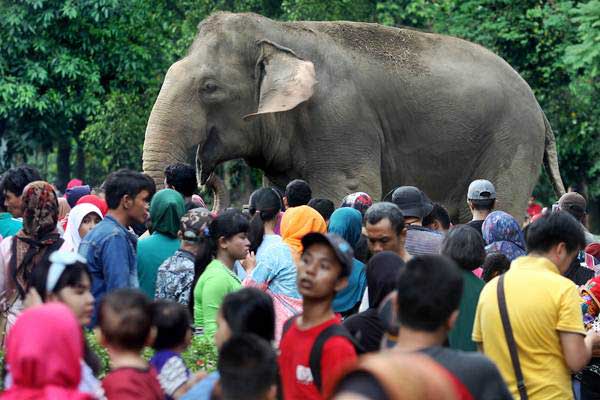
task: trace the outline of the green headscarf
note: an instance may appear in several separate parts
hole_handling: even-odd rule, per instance
[[[360,238],[362,227],[362,214],[356,209],[348,207],[344,207],[336,210],[331,216],[329,222],[328,232],[337,234],[349,243],[352,248],[355,247]]]
[[[176,238],[180,225],[180,219],[185,213],[185,204],[183,196],[175,190],[169,189],[165,189],[156,193],[153,198],[150,207],[151,227],[153,232],[159,232],[171,237]]]

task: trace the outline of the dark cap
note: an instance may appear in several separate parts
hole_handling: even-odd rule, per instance
[[[575,192],[570,192],[563,195],[559,200],[559,209],[566,211],[574,211],[578,213],[582,214],[586,213],[587,205],[586,199],[580,194]]]
[[[421,219],[430,214],[433,209],[433,204],[423,191],[413,186],[401,186],[394,190],[392,197],[392,202],[396,204],[401,210],[405,217],[416,217]]]
[[[303,248],[306,249],[313,244],[320,243],[328,245],[333,249],[336,256],[343,268],[343,276],[349,276],[352,270],[353,261],[354,255],[352,247],[342,238],[335,234],[330,233],[326,234],[322,234],[317,232],[306,234],[301,240]]]

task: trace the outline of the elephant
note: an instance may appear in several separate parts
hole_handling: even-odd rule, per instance
[[[143,151],[143,170],[161,184],[163,167],[172,162],[195,162],[200,183],[214,184],[214,169],[224,161],[242,158],[250,165],[262,169],[271,183],[282,188],[291,179],[302,178],[310,184],[314,196],[339,201],[349,192],[364,191],[379,199],[391,189],[401,185],[418,186],[433,200],[445,205],[454,221],[466,221],[471,217],[466,203],[467,187],[472,180],[484,178],[494,183],[497,193],[497,206],[519,218],[523,216],[543,162],[556,194],[565,193],[559,170],[555,137],[544,113],[527,83],[507,62],[482,46],[454,37],[370,23],[344,22],[279,22],[256,14],[217,12],[199,23],[197,35],[186,56],[170,66],[148,120]],[[223,185],[214,193],[222,200]]]

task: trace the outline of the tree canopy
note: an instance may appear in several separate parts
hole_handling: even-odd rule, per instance
[[[250,11],[281,20],[348,20],[376,22],[393,26],[406,26],[461,37],[487,47],[507,60],[530,84],[553,127],[557,139],[561,171],[566,184],[583,186],[594,197],[600,195],[600,110],[593,101],[600,98],[600,0],[575,1],[505,0],[174,0],[0,0],[0,154],[3,167],[28,161],[38,165],[61,186],[73,173],[96,184],[110,171],[120,167],[141,168],[141,151],[147,118],[169,65],[184,54],[196,33],[196,25],[215,10]],[[240,164],[230,163],[227,172],[234,180],[247,173]],[[542,179],[536,190],[547,200],[552,196],[549,185]]]

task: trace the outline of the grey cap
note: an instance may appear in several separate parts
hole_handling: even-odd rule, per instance
[[[394,190],[391,201],[399,207],[405,217],[415,217],[421,219],[430,214],[433,209],[433,204],[424,192],[413,186],[401,186]]]
[[[329,245],[333,250],[340,263],[344,269],[344,276],[348,276],[352,273],[353,260],[354,256],[352,247],[342,238],[340,236],[331,233],[323,234],[316,232],[306,234],[302,239],[301,242],[304,249],[308,248],[311,245],[317,243],[321,243]]]
[[[483,200],[496,199],[496,191],[494,185],[490,181],[483,179],[479,179],[474,181],[469,185],[467,197],[468,200]]]

